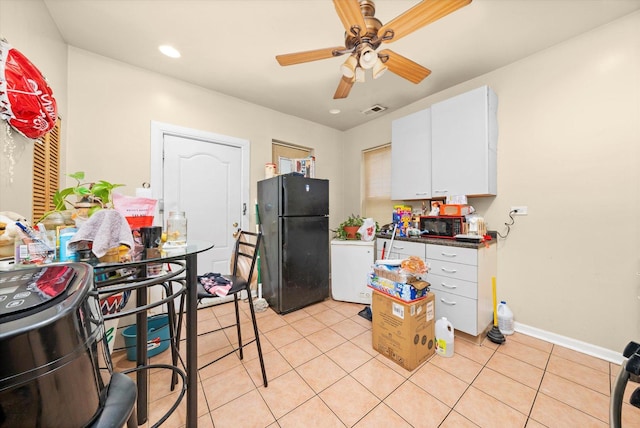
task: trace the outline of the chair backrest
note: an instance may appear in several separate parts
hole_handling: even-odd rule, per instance
[[[247,283],[251,284],[256,267],[259,247],[262,236],[261,232],[256,233],[245,231],[240,231],[236,241],[234,253],[232,256],[232,275],[239,276],[247,280]]]

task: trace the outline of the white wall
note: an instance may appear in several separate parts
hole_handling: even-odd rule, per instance
[[[504,233],[510,207],[514,205],[528,205],[529,216],[517,218],[507,239],[498,241],[498,297],[508,301],[517,322],[619,352],[629,340],[640,338],[640,233],[638,217],[640,199],[640,12],[631,15],[515,63],[429,97],[345,133],[347,156],[358,156],[361,150],[391,141],[390,124],[393,119],[427,107],[436,102],[485,84],[493,87],[499,98],[498,197],[472,199],[472,203],[486,219],[490,228]],[[344,212],[359,212],[359,188],[346,188],[343,202]],[[359,182],[360,170],[355,168],[344,171],[346,182]],[[376,219],[382,223],[390,222],[391,212],[388,219]]]
[[[45,76],[57,102],[59,116],[65,121],[67,102],[67,47],[50,17],[47,9],[41,1],[0,0],[0,37],[4,37],[12,47],[24,54],[41,72]],[[6,210],[18,212],[30,219],[32,207],[31,199],[33,142],[12,129],[12,137],[16,152],[15,158],[17,162],[14,166],[14,175],[9,174],[9,159],[6,155],[0,156],[0,211]],[[6,121],[0,121],[0,153],[6,154],[5,150],[11,143],[6,133]],[[61,139],[64,145],[66,133],[62,132]]]
[[[331,180],[330,209],[331,224],[339,218],[335,214],[339,201],[337,190],[342,187],[341,156],[343,133],[339,131],[214,92],[181,81],[156,74],[79,49],[69,47],[69,95],[70,99],[67,154],[69,171],[84,170],[90,179],[99,179],[126,184],[121,193],[130,194],[144,182],[150,182],[150,122],[157,121],[249,140],[251,145],[251,200],[256,199],[256,182],[264,178],[264,165],[271,161],[271,140],[275,139],[316,149],[316,178],[325,178]]]

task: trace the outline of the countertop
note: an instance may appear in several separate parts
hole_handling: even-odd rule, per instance
[[[438,238],[412,237],[402,237],[396,236],[393,241],[401,241],[414,242],[428,244],[443,245],[455,247],[478,249],[488,245],[492,245],[497,243],[497,240],[493,234],[491,241],[485,241],[477,243],[458,241],[454,239]],[[392,235],[393,234],[380,233],[376,234],[376,238],[391,239]],[[491,232],[489,232],[490,236]]]

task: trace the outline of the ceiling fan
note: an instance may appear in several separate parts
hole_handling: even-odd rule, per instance
[[[469,4],[473,0],[424,0],[414,6],[384,25],[375,16],[375,3],[371,0],[333,0],[336,11],[345,29],[345,45],[340,46],[275,56],[281,67],[334,57],[346,54],[351,54],[341,66],[342,76],[333,98],[338,99],[347,97],[355,81],[363,82],[365,70],[372,69],[374,79],[380,77],[386,69],[416,84],[420,82],[432,72],[430,70],[388,49],[376,51],[382,43],[390,43]]]

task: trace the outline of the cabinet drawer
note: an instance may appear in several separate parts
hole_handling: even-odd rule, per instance
[[[422,243],[411,242],[403,241],[394,241],[393,246],[393,252],[403,255],[405,257],[398,257],[401,258],[406,258],[409,256],[416,256],[424,259],[426,255],[426,244]],[[389,247],[390,243],[386,245]]]
[[[430,289],[433,291],[438,290],[473,299],[477,299],[478,291],[476,282],[464,281],[459,279],[446,277],[447,276],[436,275],[432,273],[428,273],[426,276],[426,281],[430,283]]]
[[[452,324],[455,330],[458,330],[474,336],[478,334],[477,327],[477,304],[476,300],[456,295],[447,292],[435,290],[434,292],[435,296],[436,320],[442,317],[446,317]]]
[[[426,252],[426,244],[422,243],[402,241],[394,240],[390,254],[391,239],[382,239],[378,238],[376,243],[377,249],[377,258],[379,259],[381,256],[382,249],[385,242],[386,242],[386,247],[385,254],[389,254],[389,256],[384,258],[395,259],[405,259],[413,255],[425,260]]]
[[[465,264],[448,262],[440,260],[435,260],[429,259],[428,262],[430,265],[429,273],[453,279],[458,279],[473,282],[477,282],[477,266],[469,265]]]
[[[428,244],[426,247],[426,258],[429,259],[440,260],[477,266],[478,254],[478,250],[469,248],[463,248],[451,246]]]

